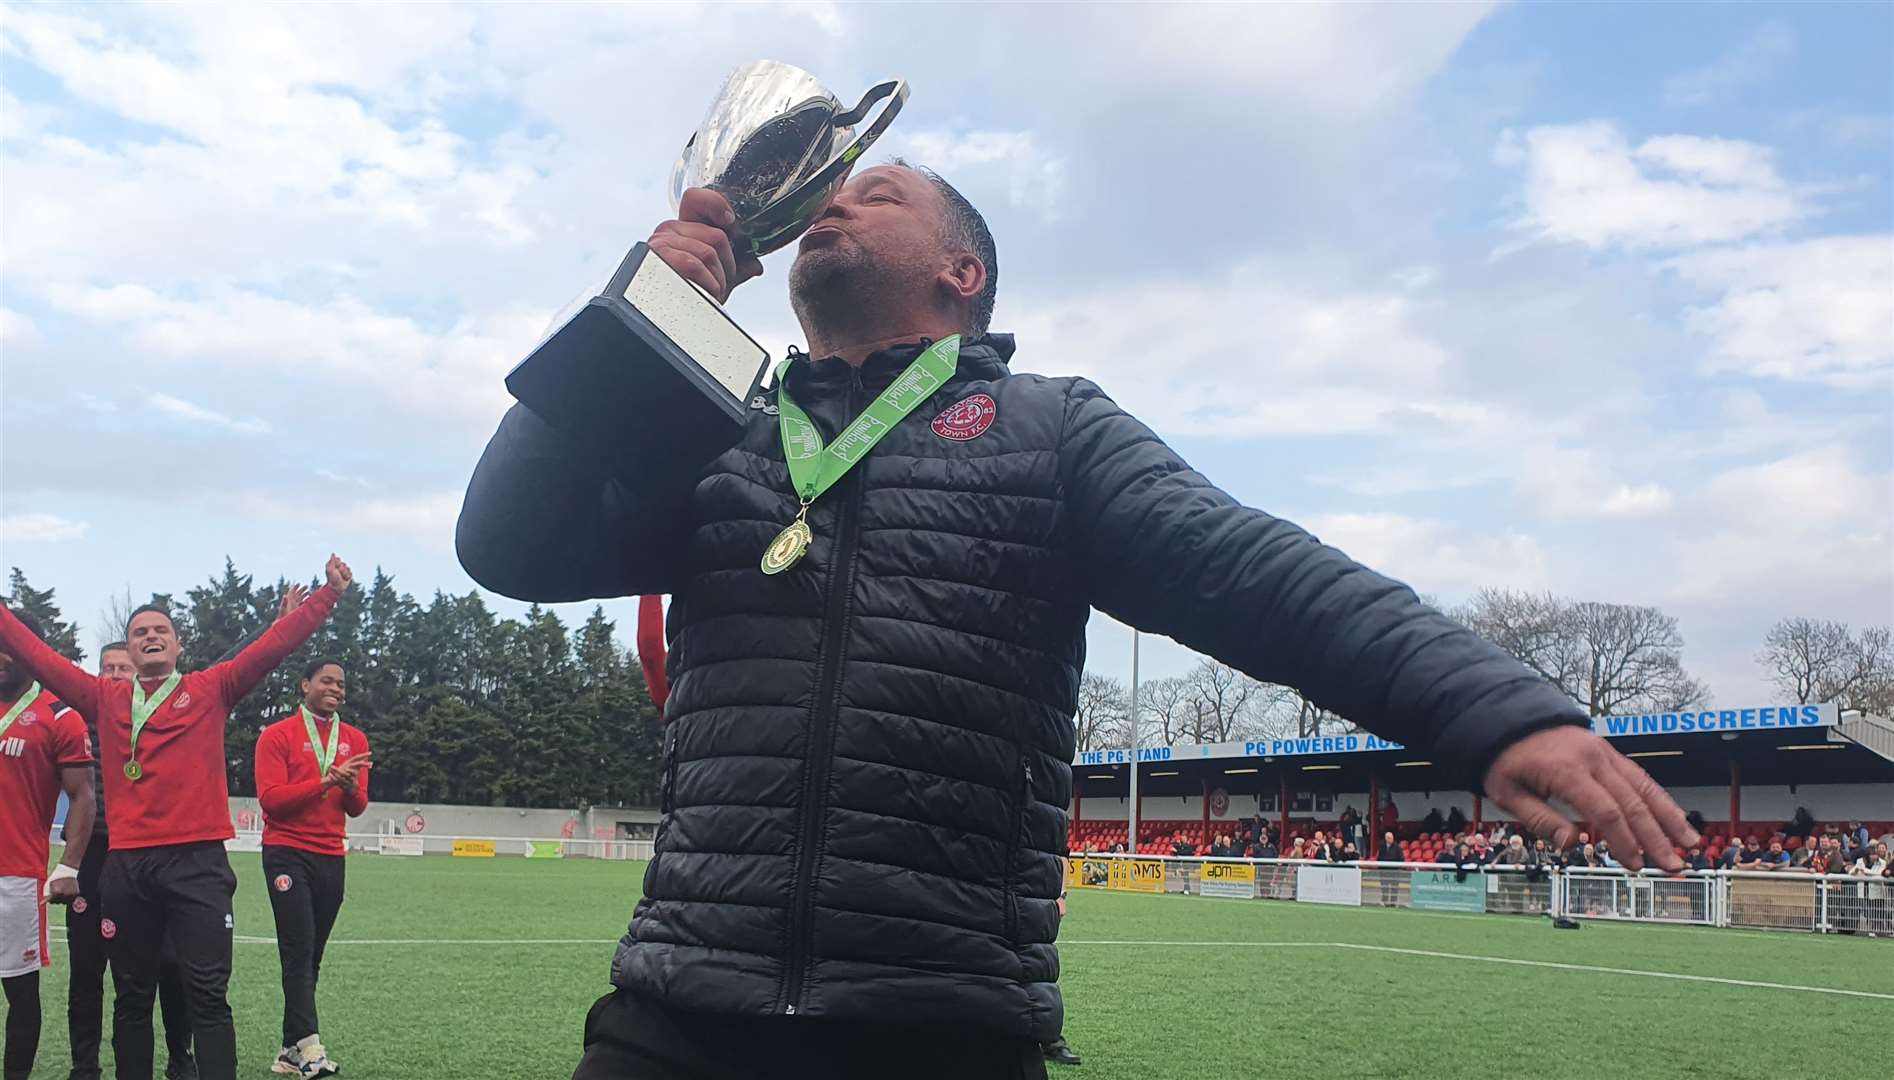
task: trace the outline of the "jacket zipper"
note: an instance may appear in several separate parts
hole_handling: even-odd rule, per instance
[[[1013,868],[1023,841],[1022,835],[1026,827],[1026,809],[1030,799],[1033,776],[1030,761],[1022,757],[1020,785],[1012,817],[1012,831],[1009,839],[1004,869],[1005,937],[1009,945],[1018,939],[1017,877]]]
[[[832,766],[833,729],[839,708],[846,637],[846,621],[855,570],[856,526],[864,485],[859,467],[842,477],[843,499],[838,513],[836,541],[826,595],[822,639],[826,644],[819,673],[804,776],[801,828],[785,965],[784,1015],[797,1015],[813,942],[812,913],[816,851],[826,813],[826,793]],[[860,409],[863,390],[860,368],[851,368],[846,425]]]

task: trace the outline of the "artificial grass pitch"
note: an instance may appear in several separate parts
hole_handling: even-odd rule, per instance
[[[1074,890],[1061,934],[1068,1037],[1086,1063],[1052,1073],[1073,1080],[1153,1080],[1157,1078],[1530,1077],[1558,1078],[1872,1076],[1877,1055],[1812,1048],[1880,1045],[1894,1020],[1894,941],[1800,934],[1592,923],[1577,932],[1554,931],[1544,918],[1446,914]],[[563,1080],[577,1063],[584,1012],[606,987],[612,944],[622,932],[642,880],[643,864],[576,860],[369,857],[349,857],[348,896],[324,964],[319,995],[324,1044],[354,1080],[453,1077],[457,1080]],[[265,886],[256,855],[232,854],[239,880],[233,1001],[243,1076],[266,1077],[280,1040],[280,984]],[[55,967],[42,975],[46,1022],[34,1078],[64,1080],[68,1067],[63,916],[54,911]]]

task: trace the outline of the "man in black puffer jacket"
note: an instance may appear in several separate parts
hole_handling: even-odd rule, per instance
[[[813,542],[797,566],[766,576],[758,559],[798,514],[774,394],[756,401],[740,442],[693,476],[657,460],[645,476],[616,477],[521,405],[506,416],[472,479],[458,529],[459,557],[476,581],[506,595],[542,601],[671,592],[662,823],[640,901],[610,969],[616,988],[589,1016],[581,1078],[883,1075],[896,1056],[906,1077],[1041,1076],[1040,1044],[1061,1031],[1056,936],[1085,624],[1092,606],[1275,682],[1453,767],[1541,836],[1572,829],[1544,800],[1565,799],[1633,853],[1641,843],[1668,867],[1688,825],[1660,788],[1591,733],[1570,700],[1492,646],[1294,526],[1236,503],[1086,380],[1012,373],[1013,339],[988,332],[998,262],[983,220],[954,189],[931,174],[898,164],[855,176],[800,243],[790,291],[811,352],[786,368],[786,393],[831,441],[931,343],[966,335],[940,385],[807,509]],[[720,301],[761,266],[732,254],[722,196],[693,190],[651,240],[653,251]]]

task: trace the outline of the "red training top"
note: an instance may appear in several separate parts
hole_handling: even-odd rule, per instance
[[[368,804],[367,781],[371,765],[359,771],[353,794],[336,787],[324,787],[315,747],[311,746],[300,710],[266,728],[258,738],[255,753],[255,775],[258,797],[264,816],[262,843],[327,855],[346,854],[346,818],[363,815]],[[319,716],[314,720],[318,737],[326,747],[332,724],[339,723],[335,761],[336,765],[369,751],[365,734],[346,722],[325,720]]]
[[[61,768],[86,765],[92,760],[86,728],[81,715],[63,705],[53,693],[43,689],[33,704],[22,712],[0,737],[0,818],[0,877],[45,878],[50,857],[50,833],[62,785]],[[0,717],[19,700],[0,698]]]
[[[130,753],[131,683],[89,674],[59,655],[24,628],[5,607],[0,607],[0,647],[78,711],[97,720],[108,826],[113,851],[234,838],[229,812],[224,733],[229,710],[318,629],[338,599],[335,590],[324,586],[230,660],[185,676],[145,726],[139,739],[138,758],[144,775],[135,783],[122,774]],[[165,680],[139,677],[146,694],[155,693]]]

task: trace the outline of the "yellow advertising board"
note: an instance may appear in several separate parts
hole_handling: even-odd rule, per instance
[[[491,840],[454,840],[452,854],[457,857],[496,857],[496,842]]]
[[[1201,879],[1205,881],[1221,881],[1235,883],[1253,883],[1255,879],[1255,865],[1248,863],[1206,863],[1201,865]]]
[[[1164,864],[1157,860],[1119,860],[1112,861],[1108,874],[1107,888],[1113,890],[1161,894],[1164,890]]]
[[[1255,865],[1248,863],[1205,863],[1200,865],[1200,880],[1199,891],[1201,895],[1242,898],[1255,896]]]

